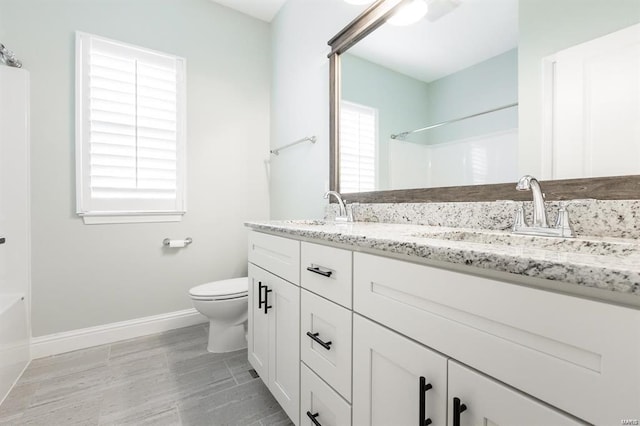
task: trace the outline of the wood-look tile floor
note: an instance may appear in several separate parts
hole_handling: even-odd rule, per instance
[[[292,424],[260,379],[251,377],[246,350],[222,354],[211,354],[206,351],[207,337],[207,324],[190,327],[35,360],[30,365],[0,408],[0,425],[40,425],[44,426],[93,425],[246,425],[259,426]]]

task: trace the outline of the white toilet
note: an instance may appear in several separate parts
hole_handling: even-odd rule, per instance
[[[209,337],[207,351],[214,353],[230,352],[247,347],[246,335],[248,312],[248,277],[211,282],[191,288],[189,293],[195,309],[209,319]]]

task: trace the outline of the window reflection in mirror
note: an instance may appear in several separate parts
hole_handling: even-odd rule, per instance
[[[400,189],[492,183],[517,180],[518,111],[515,106],[484,114],[489,110],[517,104],[517,70],[518,9],[516,0],[493,0],[488,2],[447,0],[435,2],[425,18],[413,25],[404,27],[384,25],[358,43],[341,56],[341,73],[342,83],[341,106],[357,104],[377,111],[377,121],[374,169],[375,190]],[[342,139],[344,132],[341,116],[341,192],[361,192],[353,181],[353,173],[345,176],[354,160],[345,165],[342,153],[344,146]],[[417,130],[449,121],[453,123],[421,131]]]

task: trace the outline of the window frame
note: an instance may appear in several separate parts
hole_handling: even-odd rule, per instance
[[[186,92],[186,60],[181,57],[80,31],[76,31],[75,106],[76,213],[83,218],[85,224],[157,222],[172,222],[181,221],[186,211]],[[138,199],[103,199],[96,202],[96,198],[91,197],[90,167],[89,110],[89,79],[88,60],[92,40],[110,44],[129,51],[130,54],[167,59],[175,62],[177,76],[176,101],[176,198],[170,207],[165,206],[168,202],[161,202],[157,199],[144,200]],[[95,208],[97,203],[100,208]]]

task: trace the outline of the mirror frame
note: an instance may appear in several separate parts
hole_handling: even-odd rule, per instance
[[[330,189],[339,192],[339,125],[341,86],[340,55],[383,24],[396,8],[411,0],[378,0],[327,42],[331,49],[328,56],[330,64],[330,80],[329,84],[330,96]],[[391,190],[341,194],[344,200],[349,202],[370,203],[409,203],[432,202],[474,202],[504,200],[530,201],[530,194],[515,190],[516,182],[508,183],[461,186]],[[640,199],[640,175],[621,176],[541,181],[547,201],[577,199],[625,200],[630,199]]]

